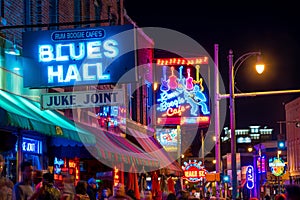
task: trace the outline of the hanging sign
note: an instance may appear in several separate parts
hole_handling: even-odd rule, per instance
[[[63,109],[80,108],[97,107],[105,105],[111,105],[109,106],[118,105],[123,105],[124,103],[124,93],[122,90],[118,89],[113,89],[115,90],[109,90],[87,91],[78,92],[58,93],[46,93],[41,95],[41,105],[42,109]]]
[[[254,170],[253,166],[249,165],[246,170],[246,187],[249,189],[253,189],[254,187]]]
[[[203,180],[206,176],[207,171],[204,167],[202,161],[192,160],[194,161],[189,160],[189,162],[184,162],[184,164],[182,167],[184,174],[183,178],[188,180],[190,182],[198,182]]]
[[[114,84],[118,82],[125,83],[135,81],[135,71],[130,69],[135,68],[135,37],[133,25],[123,25],[121,26],[115,26],[95,27],[87,29],[56,30],[46,31],[27,31],[23,32],[23,39],[24,73],[24,87],[37,88],[58,87],[80,85]]]
[[[158,66],[156,72],[156,76],[160,77],[160,85],[156,92],[156,101],[157,107],[156,111],[157,115],[157,125],[174,125],[195,124],[208,125],[210,121],[209,93],[207,88],[200,73],[200,63],[204,65],[208,64],[208,60],[200,57],[201,58],[194,58],[189,60],[181,59],[180,61],[176,58],[172,58],[164,60],[160,59],[157,62]],[[178,63],[185,63],[185,65],[178,65]]]
[[[276,176],[281,176],[285,173],[286,169],[286,165],[282,158],[278,157],[274,157],[269,159],[269,166],[271,170],[272,171],[270,172]]]

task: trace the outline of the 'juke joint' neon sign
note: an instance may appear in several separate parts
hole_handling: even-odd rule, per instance
[[[159,90],[157,93],[157,124],[182,124],[205,123],[209,123],[209,116],[210,114],[208,100],[208,92],[205,88],[203,84],[203,80],[200,76],[200,65],[196,64],[198,65],[192,66],[193,65],[186,66],[180,65],[176,70],[174,66],[169,66],[163,65],[161,68],[161,72],[162,76],[160,85]],[[193,75],[195,75],[195,80]]]
[[[24,32],[23,37],[24,45],[23,43],[24,57],[29,58],[24,67],[24,86],[34,88],[71,86],[75,85],[108,84],[120,82],[131,82],[135,81],[135,76],[131,69],[135,67],[134,36],[133,26],[128,25],[116,26],[87,29],[76,29],[70,30],[48,31]]]

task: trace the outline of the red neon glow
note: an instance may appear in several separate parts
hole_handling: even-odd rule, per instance
[[[194,87],[193,83],[193,79],[190,75],[190,70],[188,67],[187,72],[188,76],[186,80],[186,86],[187,90],[192,90]]]
[[[178,124],[182,125],[187,124],[196,124],[200,123],[204,125],[207,124],[209,124],[210,120],[210,117],[208,116],[201,116],[199,117],[173,117],[175,118],[159,117],[157,119],[157,124],[160,125],[170,124],[174,124],[178,125]]]
[[[201,178],[205,177],[205,175],[206,171],[204,170],[200,170],[195,167],[191,167],[195,169],[196,170],[192,170],[184,171],[184,174],[185,178],[199,178],[203,177]]]
[[[208,64],[208,60],[209,60],[207,56],[202,56],[204,57],[187,58],[169,58],[157,59],[157,65],[189,65],[204,64]]]
[[[177,78],[174,74],[174,67],[171,67],[171,71],[172,73],[169,77],[169,83],[170,89],[176,89],[178,85],[177,80]]]
[[[71,168],[75,168],[76,167],[76,163],[72,160],[69,160],[69,167]]]
[[[188,180],[190,182],[197,182],[201,180],[206,177],[207,170],[206,170],[202,164],[202,162],[200,161],[198,162],[189,160],[191,161],[187,162],[184,162],[184,165],[182,167],[184,174],[183,178]]]
[[[178,108],[171,108],[171,107],[167,109],[166,113],[161,116],[166,116],[170,117],[176,115],[181,116],[184,111],[186,111],[186,108],[184,106],[180,106],[180,104]],[[188,105],[187,107],[189,107]]]
[[[117,186],[119,182],[119,171],[115,166],[114,171],[114,178],[113,176],[114,182],[114,186]]]

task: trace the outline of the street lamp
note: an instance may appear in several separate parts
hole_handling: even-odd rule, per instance
[[[236,200],[237,194],[237,179],[236,158],[236,146],[235,125],[235,94],[234,90],[235,86],[235,76],[239,68],[245,60],[254,55],[258,56],[258,59],[260,59],[261,52],[251,52],[244,54],[240,57],[233,63],[233,51],[229,49],[228,63],[229,61],[229,91],[230,111],[230,115],[231,145],[231,155],[232,175],[232,199]],[[259,66],[255,69],[259,69],[262,74],[264,67],[260,62],[260,66]]]
[[[264,91],[260,92],[234,93],[234,80],[233,71],[237,71],[241,64],[252,55],[257,55],[258,63],[260,63],[260,52],[253,52],[247,53],[238,58],[233,65],[233,53],[230,49],[229,58],[230,86],[231,94],[220,94],[219,87],[219,70],[218,68],[219,64],[218,53],[219,45],[215,43],[214,48],[214,52],[215,56],[214,58],[215,64],[214,69],[214,80],[215,98],[214,105],[215,113],[214,111],[215,121],[215,135],[216,139],[215,144],[216,171],[219,174],[221,167],[220,136],[220,100],[225,99],[230,99],[230,113],[232,125],[231,127],[231,138],[233,138],[232,146],[231,146],[235,153],[236,144],[235,137],[235,119],[234,102],[234,98],[239,97],[254,97],[258,96],[287,94],[300,93],[300,89],[288,90]],[[233,181],[234,184],[233,189],[234,196],[232,197],[236,200],[237,184],[237,177],[238,176],[234,176]],[[232,164],[235,170],[233,170],[235,175],[236,175],[236,158],[233,152],[232,160]],[[256,70],[261,74],[264,68],[263,66],[256,66]],[[300,121],[295,123],[296,127],[300,127]],[[219,191],[219,185],[217,185],[217,191]],[[217,199],[219,195],[217,192]]]

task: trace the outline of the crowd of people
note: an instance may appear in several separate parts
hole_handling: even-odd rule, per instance
[[[15,184],[9,179],[1,175],[6,162],[0,153],[0,200],[104,200],[109,198],[109,194],[105,192],[105,196],[98,193],[96,180],[93,178],[91,178],[87,181],[83,180],[79,181],[75,184],[75,180],[73,176],[68,176],[64,177],[63,184],[62,188],[57,187],[54,180],[54,175],[48,172],[44,173],[40,170],[35,170],[31,162],[26,161],[22,162],[20,168],[22,177],[20,182],[18,182]]]
[[[134,196],[134,192],[130,190],[126,191],[124,185],[120,184],[114,188],[113,196],[110,188],[104,188],[100,191],[97,187],[97,183],[95,179],[91,178],[87,181],[81,180],[76,183],[74,177],[70,176],[64,177],[63,183],[64,183],[62,188],[58,188],[55,184],[54,179],[54,175],[48,172],[44,173],[39,170],[35,170],[30,162],[25,161],[20,164],[22,177],[21,181],[15,184],[9,179],[3,176],[2,173],[5,163],[4,157],[0,154],[0,200],[139,200]],[[186,191],[181,191],[176,193],[170,193],[158,199],[152,197],[150,190],[143,198],[143,200],[184,200],[199,199],[192,196]],[[296,185],[290,185],[286,187],[286,193],[275,196],[275,200],[300,200],[300,187]]]

